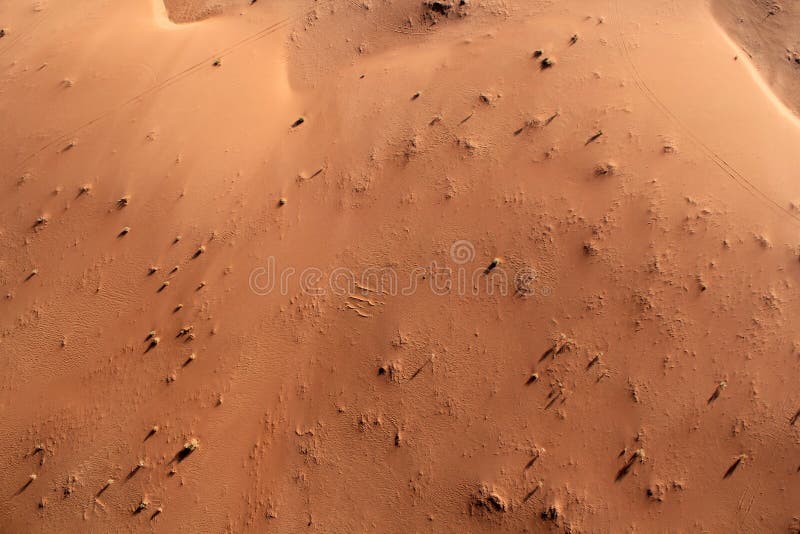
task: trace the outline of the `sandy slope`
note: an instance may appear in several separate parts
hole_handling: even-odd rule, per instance
[[[464,532],[781,531],[798,528],[800,477],[797,375],[799,369],[800,175],[794,153],[800,139],[799,125],[723,31],[708,6],[692,2],[476,0],[444,17],[410,0],[279,1],[235,4],[200,22],[173,26],[160,3],[79,1],[1,4],[0,85],[2,188],[0,199],[0,364],[0,530],[5,532],[96,531]],[[336,292],[327,282],[346,268],[359,284]],[[439,267],[452,269],[449,290],[431,288]],[[271,259],[287,283],[266,292]],[[180,462],[177,455],[193,437],[200,446]],[[496,256],[503,261],[488,277],[480,273]],[[541,70],[536,48],[555,65]],[[205,3],[181,16],[201,16]]]
[[[721,23],[737,41],[742,52],[757,64],[761,73],[777,93],[795,113],[800,113],[800,2],[793,0],[785,2],[774,2],[770,0],[713,0],[712,5],[713,11]]]

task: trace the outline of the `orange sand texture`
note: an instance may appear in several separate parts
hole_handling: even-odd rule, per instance
[[[0,532],[797,532],[800,527],[800,164],[798,29],[800,3],[667,0],[480,0],[429,2],[418,0],[72,0],[23,0],[0,2],[0,163]],[[335,274],[350,273],[352,282],[333,288]],[[441,285],[442,267],[453,276]]]

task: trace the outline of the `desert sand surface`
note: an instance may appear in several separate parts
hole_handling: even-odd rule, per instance
[[[797,72],[780,47],[796,45],[797,1],[762,21],[749,1],[629,0],[477,0],[423,3],[418,0],[128,0],[18,1],[0,2],[0,176],[0,532],[798,532],[800,525],[800,183]]]

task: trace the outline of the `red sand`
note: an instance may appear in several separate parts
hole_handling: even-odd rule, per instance
[[[0,532],[795,532],[800,528],[800,122],[784,104],[798,73],[779,67],[767,39],[760,54],[740,53],[743,37],[702,2],[474,0],[448,10],[416,1],[6,2],[0,5]],[[329,282],[357,276],[358,284],[336,292]],[[439,268],[451,268],[450,286],[441,285]],[[285,277],[267,292],[267,274]],[[771,72],[795,79],[770,85]]]

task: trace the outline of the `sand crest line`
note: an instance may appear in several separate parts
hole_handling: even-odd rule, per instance
[[[740,58],[748,73],[781,114],[796,127],[800,129],[800,119],[784,102],[773,89],[756,66],[752,60],[752,55],[743,47],[738,45],[716,18],[713,16],[718,32],[732,50],[740,50],[745,52],[745,57]]]
[[[693,143],[699,147],[706,157],[716,165],[730,178],[738,185],[778,214],[783,214],[793,221],[796,225],[800,226],[800,216],[795,214],[768,195],[706,144],[694,131],[683,123],[646,83],[639,72],[630,54],[630,48],[626,38],[624,30],[620,26],[619,39],[619,48],[626,61],[630,66],[636,86],[663,114],[691,139]],[[620,1],[618,0],[614,3],[618,21],[624,20],[620,8]]]

